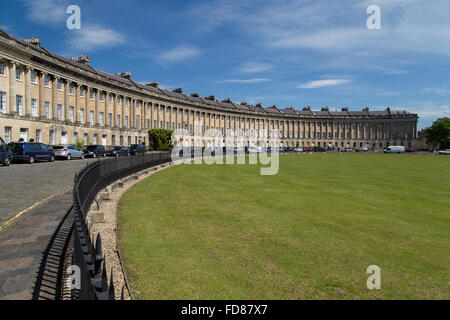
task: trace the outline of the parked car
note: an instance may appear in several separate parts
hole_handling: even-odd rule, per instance
[[[363,148],[355,149],[356,152],[367,152],[370,150],[366,147],[361,147]]]
[[[70,161],[74,158],[80,159],[84,159],[85,157],[84,153],[83,151],[78,149],[77,147],[69,145],[62,145],[58,146],[53,146],[53,150],[55,154],[56,158],[63,158]]]
[[[48,160],[46,161],[54,162],[56,158],[54,152],[47,145],[40,143],[29,143],[21,142],[19,143],[12,143],[8,144],[8,149],[12,152],[14,161],[25,161],[29,163],[34,163],[37,161],[43,161]]]
[[[404,152],[409,153],[414,153],[417,151],[414,149],[409,148],[404,150],[406,151]]]
[[[5,166],[9,166],[11,163],[13,159],[13,156],[9,149],[8,149],[6,144],[2,138],[0,136],[0,163]]]
[[[404,153],[405,151],[405,147],[403,146],[390,146],[385,149],[384,148],[384,153]]]
[[[294,152],[298,152],[299,153],[303,152],[303,148],[296,148],[295,147]]]
[[[144,155],[146,151],[146,150],[145,146],[141,144],[135,144],[130,146],[131,155],[137,155],[139,154]]]
[[[326,152],[326,149],[322,147],[315,147],[314,150],[314,152]]]
[[[342,149],[342,152],[353,152],[353,149],[349,148],[344,148],[346,149]]]
[[[113,147],[112,149],[107,152],[107,156],[116,157],[120,157],[127,156],[127,157],[131,156],[131,152],[130,148],[126,147],[116,146],[118,147]]]
[[[314,149],[311,147],[305,147],[304,149],[303,147],[303,152],[313,152]]]
[[[443,150],[439,151],[439,154],[446,155],[450,155],[450,149],[445,149],[447,150]]]
[[[104,157],[104,159],[107,155],[107,152],[104,146],[102,145],[90,145],[85,147],[84,153],[85,157],[93,157],[91,158]]]
[[[260,153],[262,152],[262,148],[260,147],[250,146],[249,148],[248,146],[247,152],[250,154]]]

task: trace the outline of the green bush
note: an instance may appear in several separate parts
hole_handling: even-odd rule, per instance
[[[153,129],[149,130],[149,144],[152,149],[156,151],[171,151],[173,147],[172,141],[171,140],[173,131],[172,130],[160,129]]]
[[[77,140],[74,145],[76,147],[81,150],[84,150],[84,145],[82,141],[78,140]]]

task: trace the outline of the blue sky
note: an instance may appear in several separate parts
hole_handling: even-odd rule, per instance
[[[265,106],[276,105],[280,107],[294,106],[299,109],[308,106],[318,109],[326,105],[337,110],[345,106],[355,111],[366,106],[375,110],[387,108],[406,110],[420,114],[419,128],[429,126],[437,117],[450,116],[450,2],[446,0],[299,0],[295,1],[237,0],[184,1],[178,0],[121,0],[76,1],[68,0],[13,0],[0,2],[0,27],[19,38],[39,37],[43,46],[49,50],[68,57],[84,54],[89,56],[93,67],[112,73],[131,70],[135,81],[141,82],[157,80],[165,88],[183,88],[186,93],[199,92],[201,96],[215,95],[219,99],[229,98],[237,102],[261,103]],[[73,3],[81,8],[81,30],[68,30],[66,26],[66,8]],[[370,30],[366,27],[367,7],[373,3],[381,7],[381,30]]]

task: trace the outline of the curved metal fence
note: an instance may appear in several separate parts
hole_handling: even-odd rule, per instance
[[[91,239],[86,217],[88,212],[98,193],[112,183],[125,177],[146,169],[166,163],[171,162],[171,152],[151,153],[138,156],[100,160],[88,166],[75,176],[73,192],[74,222],[72,237],[71,254],[72,264],[70,268],[69,282],[72,300],[114,300],[115,296],[112,273],[108,284],[107,269],[102,252],[101,238],[98,234],[95,242]]]

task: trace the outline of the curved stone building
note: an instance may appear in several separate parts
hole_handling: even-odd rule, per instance
[[[189,95],[183,93],[182,89],[170,90],[159,88],[156,82],[144,84],[133,82],[130,72],[113,75],[93,68],[86,56],[69,59],[53,53],[40,46],[38,39],[20,40],[0,30],[0,135],[7,141],[16,141],[22,138],[27,142],[31,139],[48,144],[71,144],[78,140],[87,144],[128,145],[146,141],[148,128],[185,129],[191,134],[182,138],[186,144],[199,143],[205,146],[210,146],[213,141],[202,133],[213,131],[223,136],[241,136],[247,141],[254,137],[267,139],[269,145],[274,134],[278,134],[282,146],[316,146],[342,148],[346,147],[355,148],[366,147],[378,149],[391,145],[403,145],[407,147],[414,147],[417,131],[418,116],[404,111],[393,111],[388,108],[383,111],[372,111],[367,108],[361,111],[332,110],[327,107],[315,112],[308,107],[298,111],[292,107],[280,109],[275,106],[264,108],[260,104],[252,105],[244,103],[236,104],[229,100],[219,101],[213,96],[202,98],[196,93]]]

